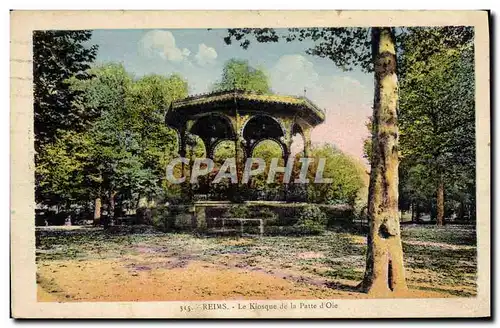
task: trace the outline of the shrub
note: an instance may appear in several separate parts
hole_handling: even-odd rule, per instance
[[[146,207],[141,207],[136,210],[136,218],[133,222],[134,225],[141,224],[153,225],[152,224],[151,209]]]
[[[326,229],[327,219],[325,214],[318,206],[314,205],[306,205],[303,209],[296,224],[294,226],[300,234],[305,235],[316,235],[324,233]]]
[[[151,209],[151,224],[157,229],[164,232],[170,231],[175,228],[175,218],[169,210],[168,206],[158,206],[158,207]]]
[[[233,205],[229,210],[227,213],[227,217],[238,218],[246,218],[250,217],[250,211],[247,205]]]
[[[250,217],[255,218],[263,219],[265,223],[266,226],[270,226],[279,225],[278,214],[269,208],[261,206],[254,206],[250,207]]]
[[[352,206],[348,205],[321,205],[320,208],[325,214],[327,218],[327,228],[337,227],[341,226],[342,227],[347,227],[352,226],[355,215],[355,210]]]
[[[311,225],[313,223],[317,224],[321,226],[326,226],[327,220],[327,218],[324,212],[316,205],[310,204],[311,205],[304,206],[300,214],[297,224],[306,224],[308,221]]]
[[[258,206],[252,206],[254,207],[250,207],[250,216],[254,218],[270,219],[274,219],[278,217],[277,213],[266,207]]]
[[[296,223],[304,206],[296,204],[268,204],[258,206],[259,209],[265,213],[273,213],[273,215],[269,217],[269,220],[266,220],[266,225],[268,224],[273,225],[290,226]]]

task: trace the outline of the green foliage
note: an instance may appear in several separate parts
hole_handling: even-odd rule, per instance
[[[267,224],[267,220],[273,220],[277,218],[278,217],[277,213],[273,212],[271,209],[267,208],[252,207],[251,209],[252,213],[252,217],[263,218],[261,219],[266,219],[266,222]]]
[[[289,28],[287,32],[281,33],[272,28],[244,28],[228,29],[228,34],[224,39],[225,43],[229,45],[236,41],[243,49],[247,49],[252,41],[263,43],[269,43],[303,41],[313,41],[312,47],[306,50],[306,53],[317,57],[330,59],[336,66],[344,70],[350,70],[358,66],[366,72],[373,72],[373,66],[371,28],[357,27],[314,27],[312,28]],[[431,29],[421,28],[426,33],[419,51],[419,55],[416,59],[423,62],[437,49],[444,45],[449,46],[454,46],[466,43],[473,37],[473,30],[468,27],[460,27],[451,26]],[[402,45],[407,34],[419,28],[399,28],[392,30],[398,40],[398,44]],[[405,53],[401,48],[398,52],[400,56]],[[401,67],[405,67],[401,63],[397,63]]]
[[[447,26],[443,27],[414,27],[392,29],[396,39],[398,63],[397,64],[401,90],[399,118],[402,162],[400,166],[400,194],[404,203],[408,198],[428,197],[428,186],[435,188],[438,179],[445,179],[446,194],[462,202],[466,200],[473,207],[475,190],[474,81],[473,41],[474,32],[472,28],[463,26]],[[246,50],[253,41],[267,43],[302,41],[312,41],[312,46],[305,53],[324,58],[329,58],[336,66],[348,70],[358,66],[368,72],[373,71],[373,66],[371,28],[338,28],[292,28],[283,33],[271,28],[246,28],[228,29],[228,34],[224,39],[227,45],[235,42]],[[364,141],[364,156],[369,161],[372,154],[372,139],[367,137]],[[421,184],[422,190],[416,190],[419,179],[426,182]],[[368,129],[371,134],[371,123],[368,121]]]
[[[151,75],[145,76],[138,80],[132,85],[128,99],[128,106],[133,109],[136,118],[134,123],[136,130],[140,131],[141,137],[141,146],[144,158],[149,166],[157,175],[161,175],[169,161],[177,156],[177,136],[175,132],[167,127],[164,123],[164,113],[172,101],[183,98],[187,96],[187,83],[179,76],[175,74],[169,77],[165,77],[157,75]]]
[[[188,158],[205,158],[206,154],[205,145],[200,137],[196,135],[190,135],[188,139],[188,141],[187,154]]]
[[[82,81],[90,77],[88,69],[96,56],[97,46],[84,46],[91,37],[91,31],[34,31],[33,36],[33,72],[34,106],[35,160],[35,195],[37,202],[44,202],[50,205],[60,204],[65,205],[84,196],[84,191],[82,187],[87,181],[81,170],[85,165],[88,154],[84,148],[88,140],[80,134],[99,113],[95,111],[83,111],[71,105],[81,92],[70,88],[69,79]]]
[[[249,218],[250,216],[250,211],[247,205],[232,205],[230,209],[227,214],[227,217],[236,218]]]
[[[311,234],[313,235],[322,233],[326,230],[327,218],[324,212],[317,206],[312,204],[303,208],[302,212],[299,217],[298,222],[294,226],[300,230],[302,230],[304,234]]]
[[[260,158],[264,160],[266,164],[266,167],[263,173],[251,177],[251,185],[254,192],[260,193],[267,196],[265,197],[273,199],[273,195],[278,195],[284,185],[280,182],[283,176],[283,173],[277,173],[271,183],[267,182],[270,165],[273,158],[278,158],[278,166],[285,166],[284,160],[282,158],[282,149],[276,141],[270,140],[263,140],[256,145],[253,150],[252,156],[256,158]]]
[[[79,113],[99,113],[88,124],[87,130],[81,132],[63,133],[57,141],[42,148],[38,155],[46,161],[37,166],[37,182],[41,190],[38,200],[48,204],[66,202],[81,203],[98,197],[119,202],[118,207],[135,209],[141,196],[151,200],[158,197],[170,186],[163,180],[165,167],[172,158],[177,157],[176,148],[177,136],[175,132],[164,125],[163,113],[173,100],[187,96],[187,83],[177,75],[166,77],[151,75],[134,81],[121,64],[107,64],[93,68],[88,71],[90,78],[83,80],[74,76],[68,80],[69,90],[78,95],[72,100],[71,106]]]
[[[261,93],[270,93],[271,90],[269,82],[269,78],[263,69],[257,69],[250,66],[247,60],[231,59],[225,63],[223,70],[221,81],[216,83],[213,88],[214,91],[218,91],[234,89],[250,91]]]
[[[446,192],[446,198],[450,201],[473,203],[475,192],[475,116],[474,60],[471,28],[410,28],[403,39],[402,46],[403,55],[400,59],[401,73],[400,84],[401,88],[400,107],[400,146],[402,159],[400,167],[400,188],[401,200],[406,202],[429,203],[436,193],[436,188],[440,180],[444,181]]]
[[[344,206],[336,205],[323,205],[319,207],[326,216],[327,220],[327,228],[339,228],[350,229],[352,226],[354,217],[358,214],[358,209],[354,207],[350,206],[342,205]],[[366,205],[367,196],[363,200]]]
[[[137,193],[152,193],[155,189],[155,177],[151,168],[145,165],[145,158],[141,154],[143,141],[141,137],[141,131],[137,127],[137,119],[142,117],[137,114],[136,108],[129,106],[127,102],[132,86],[132,79],[121,65],[113,64],[93,68],[94,78],[85,82],[83,87],[85,91],[81,106],[101,109],[102,114],[89,131],[92,142],[92,154],[93,170],[89,173],[95,177],[97,197],[117,193],[125,200],[130,200]]]
[[[326,230],[328,219],[324,211],[318,205],[310,204],[305,205],[301,204],[299,205],[289,204],[289,206],[283,205],[276,205],[273,210],[274,215],[265,221],[265,234],[270,235],[301,236],[323,234]]]
[[[313,148],[311,153],[314,161],[310,166],[309,181],[314,181],[318,166],[319,158],[325,158],[325,165],[323,173],[323,178],[328,178],[332,179],[332,183],[311,183],[308,189],[310,202],[329,204],[348,204],[353,205],[359,192],[364,186],[364,179],[365,171],[361,164],[349,156],[329,144],[325,144],[322,146]]]
[[[268,165],[273,158],[280,158],[279,164],[282,165],[284,164],[282,160],[282,150],[280,146],[276,141],[272,140],[263,140],[256,145],[253,150],[252,156],[257,158],[261,158],[265,160]]]
[[[151,75],[135,80],[117,63],[88,68],[95,57],[96,47],[84,47],[92,34],[87,31],[38,31],[33,34],[34,51],[35,140],[36,144],[36,200],[51,205],[68,205],[76,202],[88,202],[95,197],[114,198],[123,206],[134,208],[141,197],[156,198],[163,194],[176,198],[181,189],[163,180],[165,165],[177,155],[177,134],[163,123],[164,110],[172,101],[187,96],[187,82],[177,75],[167,76]],[[400,104],[401,198],[423,201],[433,197],[437,178],[445,179],[447,197],[455,202],[473,205],[475,201],[474,61],[471,28],[407,28],[398,35],[400,84],[401,90]],[[226,42],[238,41],[246,49],[252,36],[259,42],[295,41],[311,40],[315,42],[308,54],[330,59],[338,66],[348,70],[357,65],[368,71],[372,69],[369,28],[307,28],[291,30],[280,35],[272,29],[230,29]],[[324,177],[333,179],[333,184],[313,184],[309,190],[309,200],[316,203],[337,204],[353,204],[364,183],[364,169],[349,157],[329,145],[313,149],[315,160],[310,172],[316,172],[317,158],[326,158]],[[231,60],[226,63],[220,82],[213,86],[215,90],[238,88],[263,93],[270,93],[268,78],[263,70],[253,68],[245,61]],[[253,156],[264,158],[269,165],[272,157],[281,157],[281,149],[270,140],[256,146]],[[278,192],[278,184],[266,184],[267,172],[252,179],[252,187],[271,193]],[[203,157],[203,150],[199,138],[195,138],[189,149],[193,157]],[[234,157],[234,145],[221,147],[216,157]],[[364,144],[366,158],[370,159],[371,143],[368,138]]]
[[[38,164],[36,169],[37,197],[37,201],[46,203],[47,205],[66,204],[70,202],[81,202],[89,199],[87,192],[87,188],[92,181],[84,174],[89,168],[91,164],[90,159],[91,154],[89,148],[91,142],[86,134],[68,131],[59,133],[61,136],[53,143],[47,144],[38,155]]]
[[[33,71],[34,93],[34,116],[35,148],[38,152],[43,145],[54,142],[59,131],[83,131],[90,120],[98,114],[94,112],[82,112],[70,104],[80,94],[76,91],[69,88],[68,79],[86,80],[89,76],[88,69],[96,56],[97,46],[86,47],[85,43],[91,39],[92,31],[33,31]]]
[[[344,28],[332,27],[324,27],[322,28],[290,28],[287,33],[280,34],[271,28],[248,28],[228,29],[228,35],[223,39],[227,45],[232,44],[233,40],[238,42],[242,48],[247,49],[252,40],[262,43],[285,41],[283,42],[302,41],[313,41],[314,45],[310,48],[306,50],[306,53],[312,55],[332,60],[334,64],[344,70],[349,70],[355,67],[360,67],[366,71],[373,71],[373,66],[371,52],[371,34],[369,28],[355,27]]]
[[[364,139],[363,140],[363,156],[370,164],[371,162],[371,158],[373,150],[372,147],[372,118],[371,115],[365,125],[367,129],[369,136]]]
[[[234,141],[226,140],[224,140],[218,144],[214,151],[214,162],[219,166],[221,166],[227,158],[235,158],[236,154],[235,153],[235,145]]]
[[[153,226],[157,231],[166,232],[180,231],[187,228],[191,229],[192,225],[192,220],[189,206],[179,205],[160,205],[152,208],[142,207],[137,209],[135,224],[144,224]]]
[[[151,213],[151,224],[158,230],[164,232],[172,231],[175,227],[175,218],[172,214],[167,206],[158,206],[153,209],[150,209]]]
[[[98,69],[94,87],[105,91],[111,88],[114,92],[97,92],[101,95],[108,94],[103,99],[99,99],[98,105],[106,108],[100,120],[96,122],[92,131],[96,145],[96,160],[103,166],[97,166],[99,174],[103,175],[104,189],[118,191],[124,199],[136,203],[141,196],[150,198],[158,195],[160,189],[168,187],[161,179],[164,174],[164,169],[169,161],[177,155],[175,149],[177,136],[174,132],[166,127],[163,121],[163,110],[169,106],[171,101],[187,95],[187,84],[179,77],[175,75],[168,78],[154,75],[144,77],[134,82],[120,65],[109,65]],[[108,81],[113,81],[109,86]]]

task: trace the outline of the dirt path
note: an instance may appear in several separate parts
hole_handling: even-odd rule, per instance
[[[229,268],[202,261],[192,261],[178,265],[154,266],[138,265],[134,263],[107,259],[109,260],[59,261],[52,261],[39,264],[38,277],[38,300],[44,302],[101,301],[163,301],[186,300],[254,300],[277,299],[314,299],[367,298],[366,294],[357,292],[353,289],[355,282],[325,286],[296,281],[259,271],[252,271],[235,268]],[[450,294],[415,290],[402,297],[450,297]]]
[[[325,235],[295,238],[291,237],[239,238],[204,238],[182,233],[178,234],[142,233],[110,234],[97,229],[62,231],[54,229],[41,232],[41,243],[37,249],[37,262],[38,300],[47,302],[100,301],[229,300],[302,299],[318,299],[367,298],[366,294],[360,293],[355,287],[363,277],[365,262],[364,256],[366,241],[364,237],[348,233],[328,231]],[[476,295],[476,272],[474,230],[459,234],[448,229],[413,228],[403,231],[411,236],[405,240],[405,253],[407,281],[412,290],[407,294],[398,296],[415,298],[472,297]]]

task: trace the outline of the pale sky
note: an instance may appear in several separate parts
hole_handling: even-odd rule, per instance
[[[146,30],[136,29],[132,30],[95,30],[91,42],[100,46],[96,62],[121,62],[136,78],[151,73],[166,75],[178,73],[188,81],[190,95],[209,92],[212,84],[220,79],[224,63],[231,58],[246,59],[252,66],[263,68],[269,75],[273,92],[288,95],[304,95],[304,88],[308,98],[326,110],[326,121],[312,131],[312,143],[328,142],[334,144],[343,151],[358,158],[362,158],[363,140],[368,134],[365,123],[371,114],[373,94],[373,76],[357,70],[344,72],[334,66],[332,61],[305,54],[305,50],[313,43],[301,42],[260,44],[254,41],[246,51],[236,44],[227,46],[222,39],[227,35],[227,30],[223,29],[214,30],[200,29]]]

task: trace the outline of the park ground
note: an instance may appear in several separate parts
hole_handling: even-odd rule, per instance
[[[37,269],[38,300],[50,302],[109,301],[229,300],[304,299],[327,299],[364,298],[369,296],[360,292],[354,287],[362,280],[365,262],[366,240],[363,234],[329,231],[322,236],[241,238],[235,237],[198,237],[185,233],[158,233],[148,227],[139,227],[128,233],[106,232],[100,228],[86,227],[43,227],[36,229],[40,239],[36,251]],[[421,298],[430,297],[472,297],[476,295],[476,232],[473,226],[448,225],[443,227],[404,225],[402,229],[407,279],[410,291],[401,297]]]

